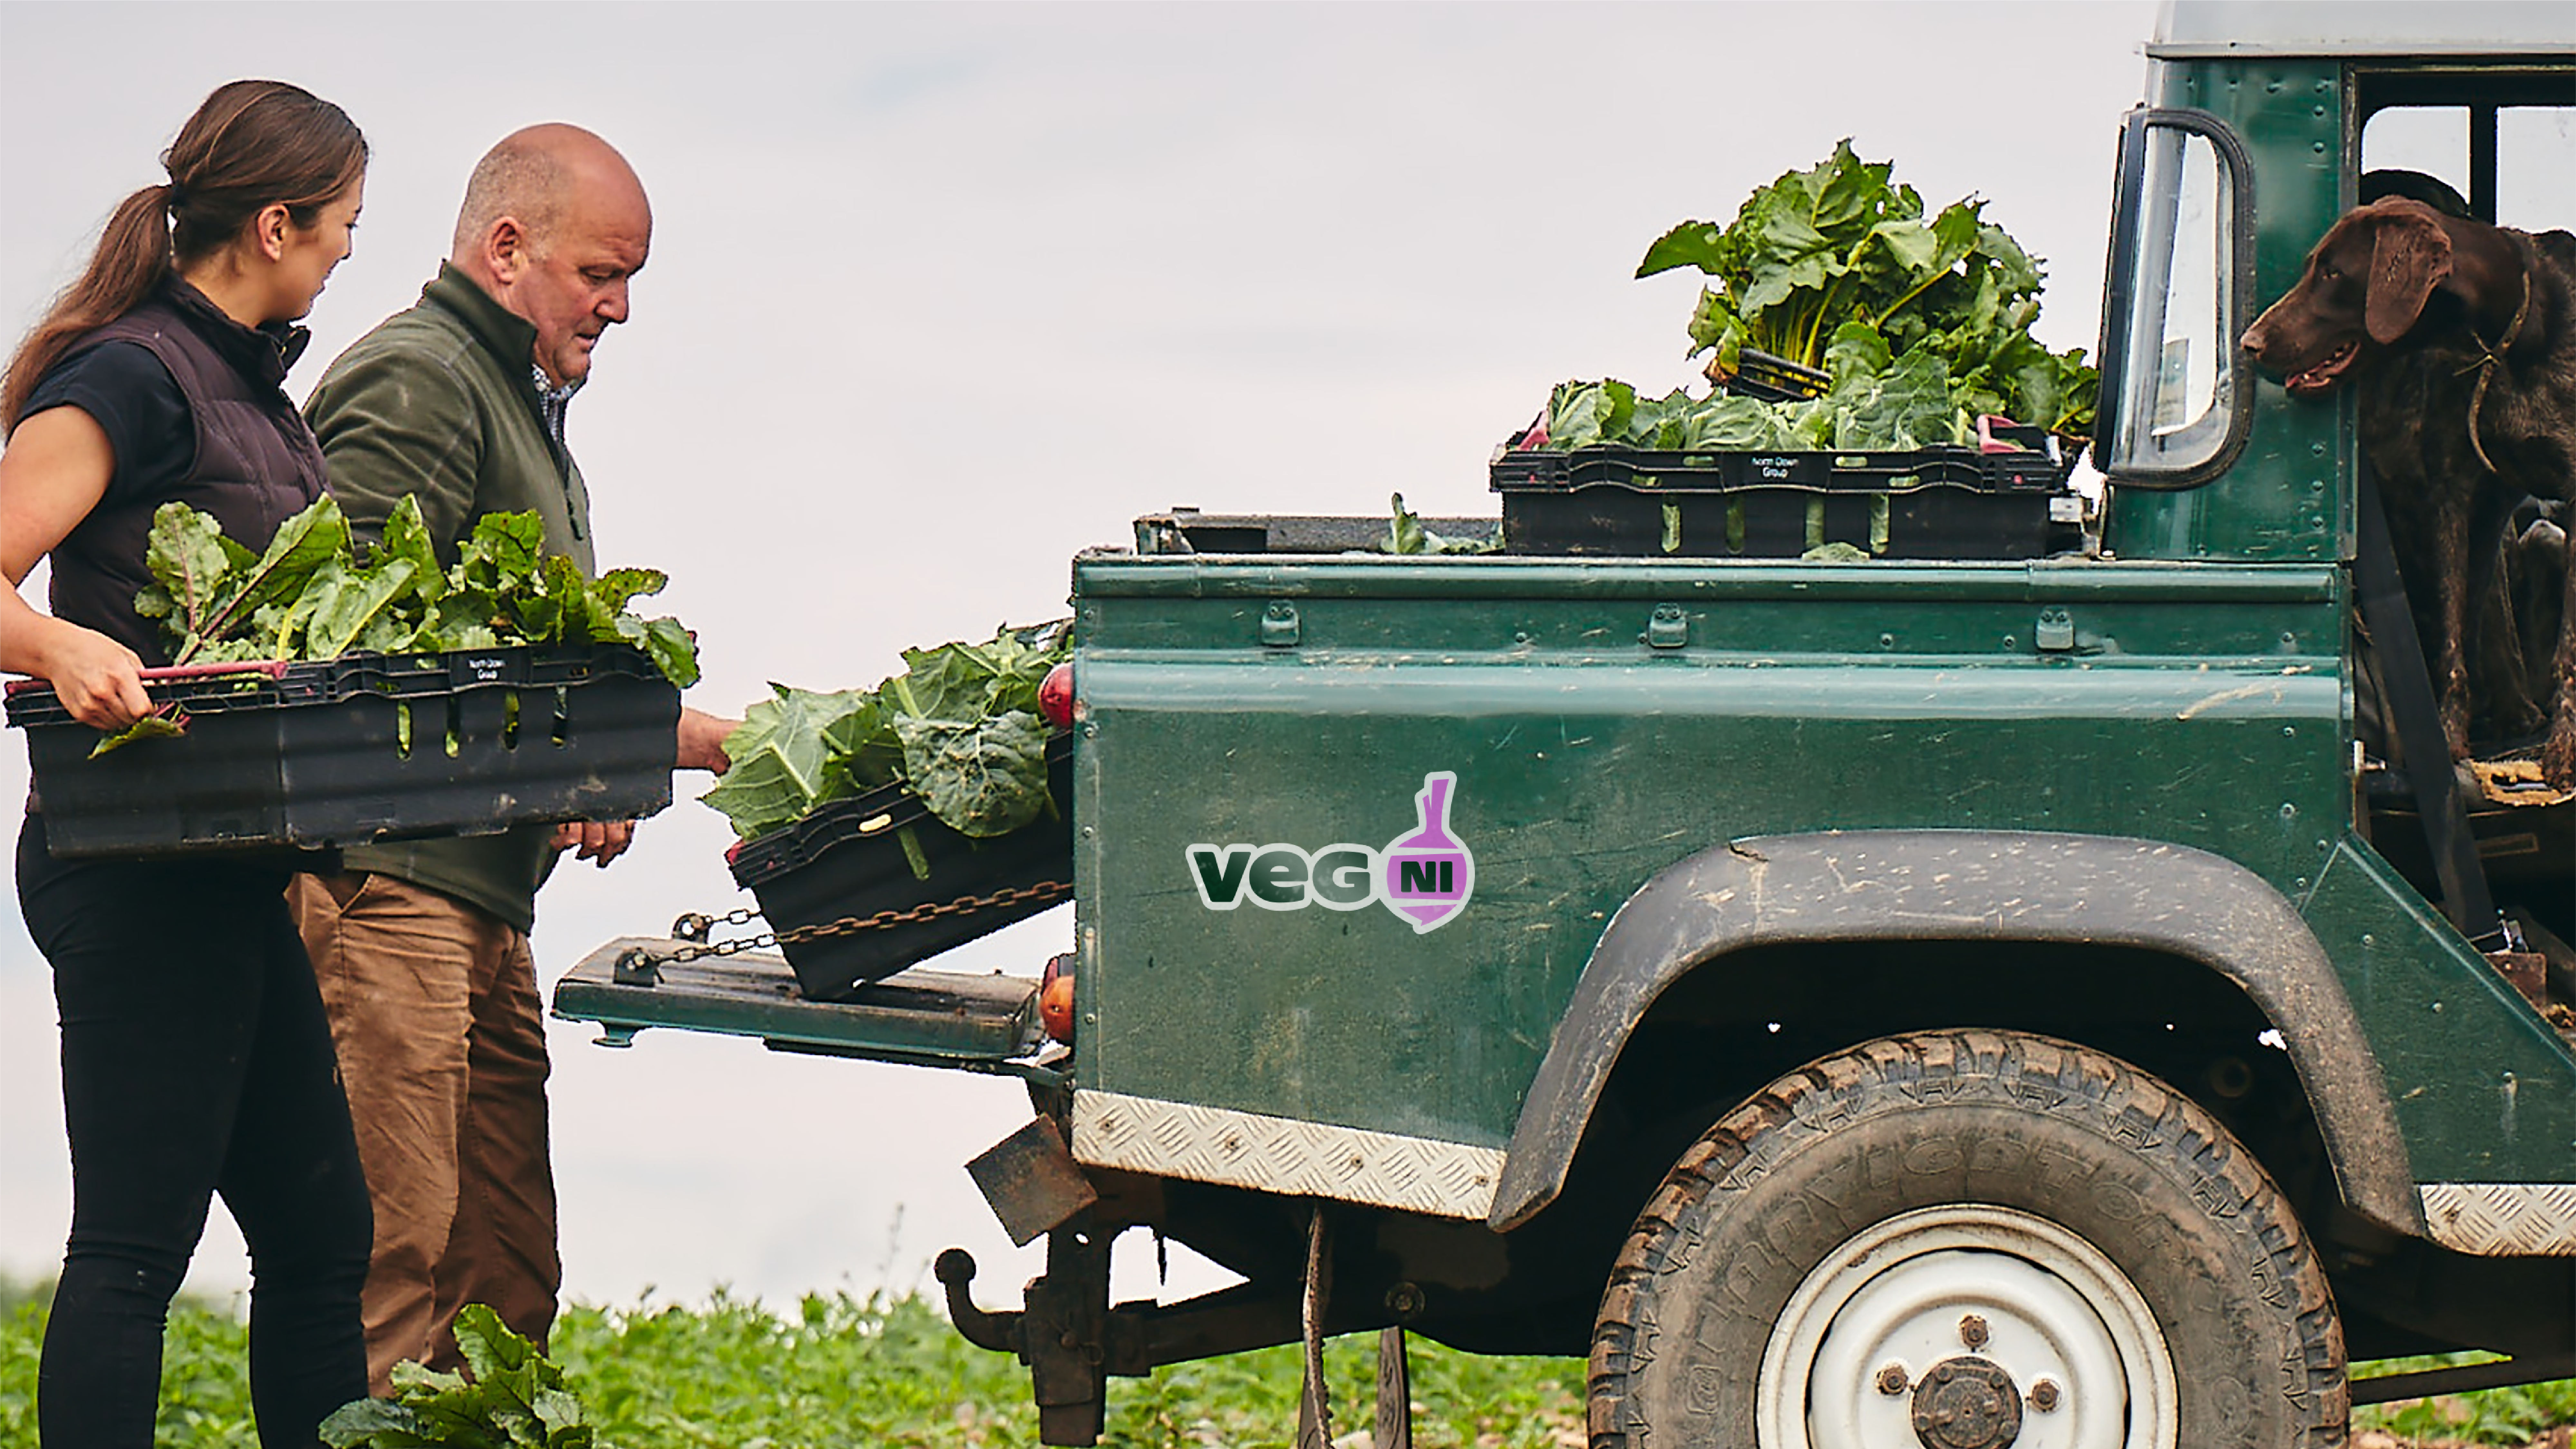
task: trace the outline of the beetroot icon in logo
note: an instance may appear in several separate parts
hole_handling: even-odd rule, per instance
[[[1452,771],[1426,774],[1416,798],[1417,828],[1380,850],[1348,841],[1311,849],[1292,843],[1192,843],[1184,851],[1189,877],[1204,906],[1211,911],[1231,912],[1248,898],[1264,911],[1288,912],[1314,905],[1336,912],[1362,911],[1373,902],[1383,905],[1421,935],[1456,917],[1469,904],[1474,884],[1474,857],[1451,831],[1451,797],[1458,778]]]
[[[1450,795],[1457,778],[1454,772],[1428,773],[1416,798],[1418,828],[1387,845],[1381,855],[1380,900],[1393,912],[1410,922],[1417,934],[1433,931],[1463,909],[1471,897],[1475,866],[1471,852],[1450,831]]]

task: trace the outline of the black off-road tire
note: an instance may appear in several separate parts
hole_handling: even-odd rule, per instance
[[[2342,1331],[2323,1269],[2283,1196],[2248,1151],[2199,1106],[2140,1069],[2077,1045],[2013,1032],[1963,1030],[1895,1036],[1821,1059],[1784,1077],[1719,1121],[1686,1152],[1643,1212],[1616,1262],[1597,1319],[1588,1377],[1591,1449],[1778,1449],[1756,1441],[1757,1372],[1782,1312],[1813,1272],[1888,1220],[1921,1210],[2016,1211],[2073,1233],[2110,1261],[2142,1298],[2174,1371],[2175,1449],[2331,1449],[2346,1443],[2349,1402]]]

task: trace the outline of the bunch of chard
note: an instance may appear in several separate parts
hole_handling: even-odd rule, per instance
[[[1722,385],[1739,374],[1747,348],[1827,373],[1832,381],[1822,398],[1786,403],[1720,393],[1694,400],[1682,389],[1657,400],[1616,379],[1561,384],[1551,399],[1544,446],[1563,450],[1606,443],[1657,449],[1730,451],[1907,449],[1969,442],[1975,416],[1990,413],[2036,424],[2072,442],[2089,437],[2099,376],[2079,348],[2054,354],[2029,334],[2040,310],[2041,267],[2001,227],[1982,219],[1983,201],[1965,198],[1930,216],[1912,186],[1891,183],[1892,162],[1861,162],[1846,139],[1818,166],[1785,173],[1747,199],[1731,224],[1684,221],[1650,245],[1636,276],[1694,266],[1709,278],[1690,320],[1691,357],[1709,354],[1708,375]]]
[[[543,523],[533,511],[479,517],[454,566],[441,568],[415,499],[403,497],[361,563],[338,501],[327,495],[283,522],[258,555],[226,535],[212,516],[180,502],[161,504],[149,532],[146,565],[154,581],[135,596],[137,614],[159,621],[173,664],[330,660],[352,653],[436,652],[515,645],[620,642],[639,647],[670,682],[684,689],[699,677],[692,635],[675,619],[637,617],[627,605],[666,586],[661,571],[619,568],[593,579],[566,557],[543,553]],[[171,706],[99,741],[93,759],[142,739],[183,734],[186,715]]]
[[[658,592],[668,580],[659,570],[616,569],[591,579],[571,559],[543,552],[543,524],[534,512],[488,514],[479,518],[453,566],[441,568],[415,500],[407,496],[397,504],[363,562],[357,558],[347,519],[328,495],[285,521],[258,556],[225,535],[213,517],[180,503],[163,504],[155,513],[146,561],[155,582],[136,595],[137,613],[160,621],[175,664],[273,660],[327,660],[351,653],[433,652],[523,644],[625,642],[644,650],[672,683],[684,688],[698,678],[694,642],[675,618],[644,619],[628,611],[631,600]]]

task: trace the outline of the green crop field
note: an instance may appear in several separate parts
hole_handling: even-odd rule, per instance
[[[720,1292],[699,1306],[571,1307],[556,1329],[553,1347],[606,1444],[622,1449],[886,1449],[1036,1444],[1025,1373],[1011,1358],[967,1346],[927,1300],[810,1296],[786,1315]],[[1581,1449],[1583,1363],[1579,1359],[1479,1358],[1417,1341],[1412,1357],[1415,1440],[1424,1449]],[[1299,1355],[1286,1347],[1165,1369],[1148,1380],[1113,1380],[1107,1444],[1122,1446],[1286,1446],[1294,1440]],[[165,1349],[160,1444],[171,1449],[255,1449],[245,1378],[245,1330],[230,1306],[185,1300],[173,1311]],[[2395,1443],[2564,1446],[2551,1429],[2576,1423],[2576,1380],[2359,1411],[2355,1425],[2399,1436]],[[0,1444],[33,1445],[36,1368],[46,1309],[44,1290],[0,1289]],[[1347,1445],[1372,1422],[1374,1338],[1359,1335],[1328,1346],[1336,1431]],[[2368,1366],[2366,1373],[2416,1366],[2411,1362]]]

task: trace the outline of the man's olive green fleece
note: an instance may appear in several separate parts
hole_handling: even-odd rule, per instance
[[[393,507],[406,493],[415,497],[442,559],[452,564],[460,542],[483,514],[534,510],[545,523],[545,547],[594,572],[586,492],[577,466],[547,433],[532,372],[535,328],[494,301],[468,276],[444,264],[415,307],[389,318],[335,359],[310,398],[305,411],[328,461],[330,487],[360,540],[376,540]],[[345,851],[346,869],[392,875],[467,902],[525,933],[533,927],[535,893],[552,867],[551,826],[530,826],[493,835],[360,847]]]

